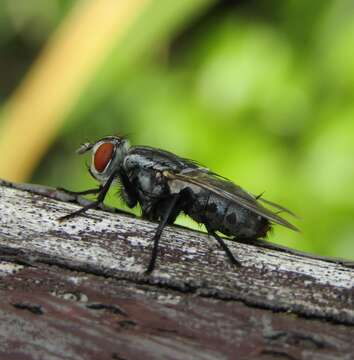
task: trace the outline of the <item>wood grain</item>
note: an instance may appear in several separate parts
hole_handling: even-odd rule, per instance
[[[113,213],[112,209],[89,211],[87,215],[60,224],[59,217],[78,209],[77,200],[82,204],[87,201],[54,189],[23,184],[17,185],[2,181],[0,188],[0,295],[0,355],[21,359],[141,359],[229,359],[237,358],[258,359],[350,359],[354,352],[352,341],[354,334],[354,268],[352,262],[338,259],[323,259],[305,255],[260,242],[252,243],[227,242],[229,247],[239,258],[243,266],[239,268],[231,267],[222,250],[206,234],[173,226],[166,229],[163,234],[156,269],[150,276],[144,274],[151,252],[151,239],[157,224],[122,214]],[[21,343],[14,354],[10,350],[15,343]]]

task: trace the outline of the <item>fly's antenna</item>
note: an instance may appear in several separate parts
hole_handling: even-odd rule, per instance
[[[90,150],[91,150],[94,145],[95,144],[89,143],[91,142],[87,142],[83,144],[76,150],[76,154],[79,154],[80,155],[85,153]]]

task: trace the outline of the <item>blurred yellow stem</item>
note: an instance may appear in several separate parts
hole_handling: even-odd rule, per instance
[[[54,35],[24,80],[7,103],[3,111],[3,120],[0,132],[0,177],[13,181],[22,181],[26,179],[47,149],[63,121],[77,100],[81,92],[94,75],[95,71],[105,58],[114,45],[121,39],[145,7],[149,0],[85,0],[79,2]]]

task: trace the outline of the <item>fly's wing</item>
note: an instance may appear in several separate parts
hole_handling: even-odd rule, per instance
[[[171,188],[181,188],[191,186],[196,186],[208,190],[217,195],[232,202],[236,203],[261,216],[273,222],[295,231],[299,231],[296,227],[270,210],[262,206],[253,195],[245,191],[240,187],[230,181],[217,177],[215,174],[199,170],[192,169],[178,173],[174,173],[168,171],[164,171],[164,175],[168,180]],[[263,199],[264,202],[278,209],[285,210],[290,213],[292,213],[281,206]]]
[[[258,197],[257,196],[257,201],[258,200],[280,211],[281,212],[285,212],[291,215],[296,218],[298,218],[298,216],[294,213],[288,209],[280,205],[263,198],[262,195]]]

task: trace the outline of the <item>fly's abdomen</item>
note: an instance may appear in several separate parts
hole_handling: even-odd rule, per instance
[[[196,221],[203,223],[211,230],[220,232],[228,236],[232,236],[246,238],[257,238],[265,236],[270,227],[268,220],[235,203],[221,197],[208,191],[203,191],[197,195],[199,196],[193,196],[193,200],[191,206],[184,211]]]

